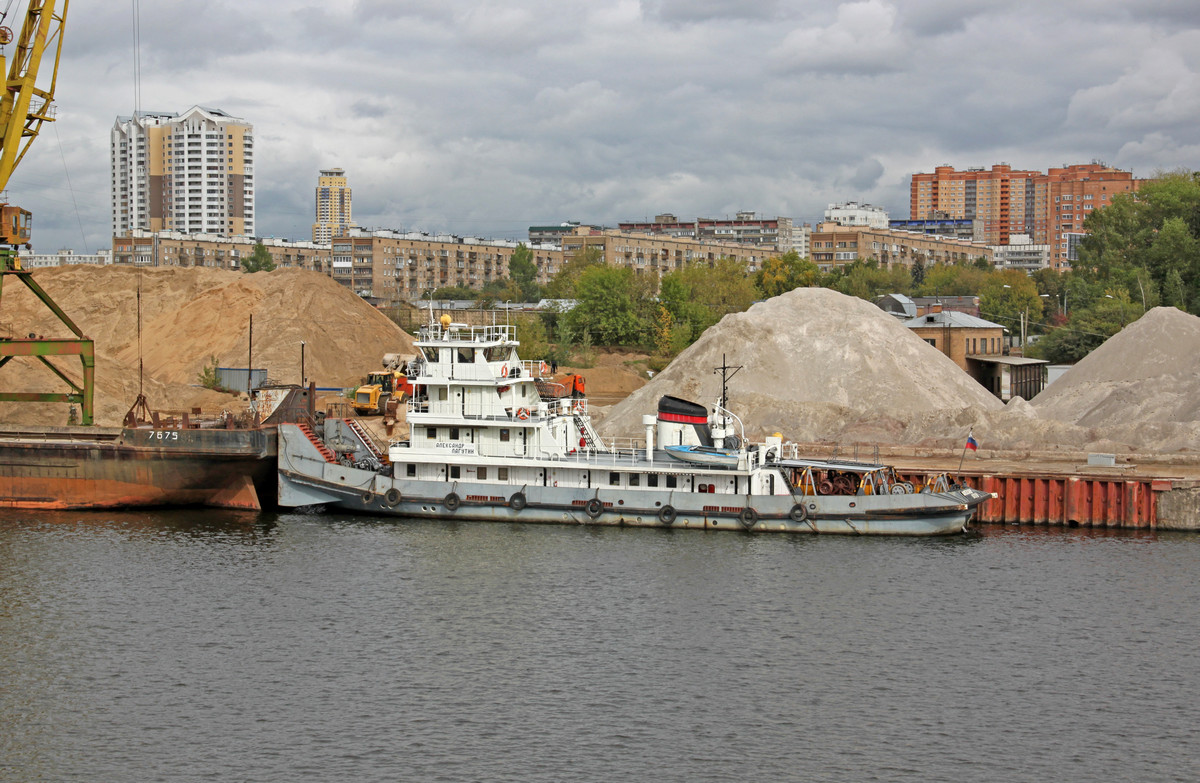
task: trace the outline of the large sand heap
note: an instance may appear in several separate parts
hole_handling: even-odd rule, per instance
[[[392,321],[332,279],[313,272],[291,269],[251,274],[204,268],[165,267],[146,269],[74,265],[38,270],[33,276],[83,332],[96,342],[96,422],[105,425],[117,424],[138,393],[138,290],[141,286],[141,349],[147,397],[153,407],[177,410],[198,406],[207,410],[233,406],[231,396],[197,388],[197,377],[213,356],[222,367],[245,367],[249,358],[249,319],[253,315],[253,365],[267,370],[273,382],[300,383],[300,341],[305,341],[305,375],[320,386],[348,387],[379,366],[384,352],[412,352],[412,338]],[[0,302],[0,334],[70,337],[70,333],[26,287],[9,279]],[[8,391],[65,391],[64,384],[34,360],[17,359],[0,369],[0,388]],[[60,404],[20,405],[0,402],[0,422],[30,424],[60,424],[66,421],[67,406]],[[65,356],[55,363],[78,381],[79,361]]]
[[[1106,341],[1056,381],[1033,401],[1039,415],[1091,427],[1123,427],[1131,422],[1150,424],[1182,423],[1200,420],[1200,390],[1196,387],[1200,372],[1200,318],[1171,307],[1156,307]]]
[[[730,382],[731,407],[742,419],[751,438],[777,431],[794,440],[813,441],[837,438],[871,441],[910,441],[942,436],[958,441],[976,417],[970,414],[962,425],[956,420],[964,410],[983,412],[1003,410],[1004,405],[945,356],[873,304],[826,289],[802,288],[754,305],[747,312],[726,316],[644,387],[613,408],[600,427],[603,434],[633,436],[642,433],[641,416],[655,411],[658,398],[665,393],[710,404],[719,395],[719,378],[712,369],[723,363],[745,366]],[[912,421],[922,421],[927,429],[909,432]]]

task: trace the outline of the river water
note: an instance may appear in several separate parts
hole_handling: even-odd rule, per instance
[[[61,514],[0,513],[0,780],[23,781],[1193,781],[1200,778],[1200,536],[986,527],[960,538],[911,540],[382,520],[331,515],[248,515],[209,511]]]

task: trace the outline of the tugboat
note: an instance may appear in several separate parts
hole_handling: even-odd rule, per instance
[[[603,442],[592,426],[582,382],[570,383],[571,391],[551,380],[544,362],[521,360],[512,325],[471,326],[453,323],[448,315],[420,329],[415,345],[420,354],[408,367],[414,394],[407,404],[408,437],[386,444],[376,443],[354,419],[327,416],[307,422],[279,424],[278,502],[281,507],[326,506],[346,511],[408,518],[876,535],[944,535],[962,532],[980,504],[991,494],[951,484],[943,473],[918,484],[904,482],[889,466],[847,461],[801,459],[796,444],[785,444],[778,434],[754,445],[732,430],[737,418],[724,407],[724,394],[711,413],[696,403],[664,395],[655,414],[644,416],[645,441]]]

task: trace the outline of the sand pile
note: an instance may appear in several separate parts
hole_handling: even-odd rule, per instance
[[[1200,450],[1200,394],[1195,383],[1200,374],[1200,319],[1174,308],[1156,307],[1106,341],[1031,402],[1043,422],[1063,422],[1083,427],[1091,438],[1090,451],[1120,451],[1127,448],[1163,453]]]
[[[748,436],[757,437],[776,431],[798,442],[837,439],[870,442],[912,442],[941,437],[956,441],[964,437],[970,422],[986,412],[1003,410],[1004,405],[942,354],[871,303],[824,289],[803,288],[758,304],[743,313],[726,316],[644,387],[613,408],[600,427],[603,434],[629,436],[641,434],[640,416],[654,412],[659,396],[669,394],[710,404],[719,395],[719,378],[712,370],[723,361],[744,367],[729,383],[731,406],[743,420]]]
[[[235,398],[195,387],[197,377],[213,356],[221,367],[245,367],[249,358],[249,318],[253,314],[253,366],[267,369],[271,380],[291,384],[300,382],[300,342],[305,341],[305,375],[320,386],[348,387],[379,366],[386,352],[412,352],[412,338],[381,313],[336,282],[317,273],[290,269],[252,275],[204,268],[153,268],[67,266],[36,271],[34,278],[96,345],[96,423],[115,425],[136,397],[138,386],[138,289],[141,285],[141,354],[145,373],[145,391],[152,407],[172,411],[202,406],[206,411],[235,407]],[[69,331],[26,288],[10,279],[0,300],[0,334],[70,337]],[[0,387],[8,391],[65,391],[63,384],[35,360],[15,359],[0,370]],[[60,404],[19,405],[0,402],[0,422],[57,425],[66,421],[67,406]],[[64,358],[55,363],[77,381],[80,362]]]
[[[1170,307],[1156,307],[1106,341],[1039,395],[1034,402],[1041,416],[1096,427],[1118,426],[1133,421],[1148,423],[1174,423],[1200,420],[1200,390],[1196,387],[1200,372],[1200,318]]]

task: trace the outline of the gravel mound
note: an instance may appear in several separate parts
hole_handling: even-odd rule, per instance
[[[1196,386],[1200,371],[1200,318],[1171,307],[1156,307],[1110,338],[1067,372],[1033,401],[1041,416],[1092,427],[1123,427],[1132,422],[1161,424],[1200,421],[1200,394]]]
[[[940,436],[962,439],[968,430],[945,432],[961,410],[998,411],[1005,406],[944,355],[871,303],[826,289],[802,288],[757,304],[745,312],[726,316],[641,389],[611,410],[600,427],[603,435],[635,436],[641,433],[640,416],[655,411],[659,396],[669,394],[709,404],[719,396],[720,381],[714,370],[725,359],[729,365],[745,366],[729,383],[730,407],[742,419],[748,436],[757,437],[777,431],[796,441],[814,441],[832,438],[882,442],[924,440],[931,432],[910,430],[913,421],[923,421]]]

